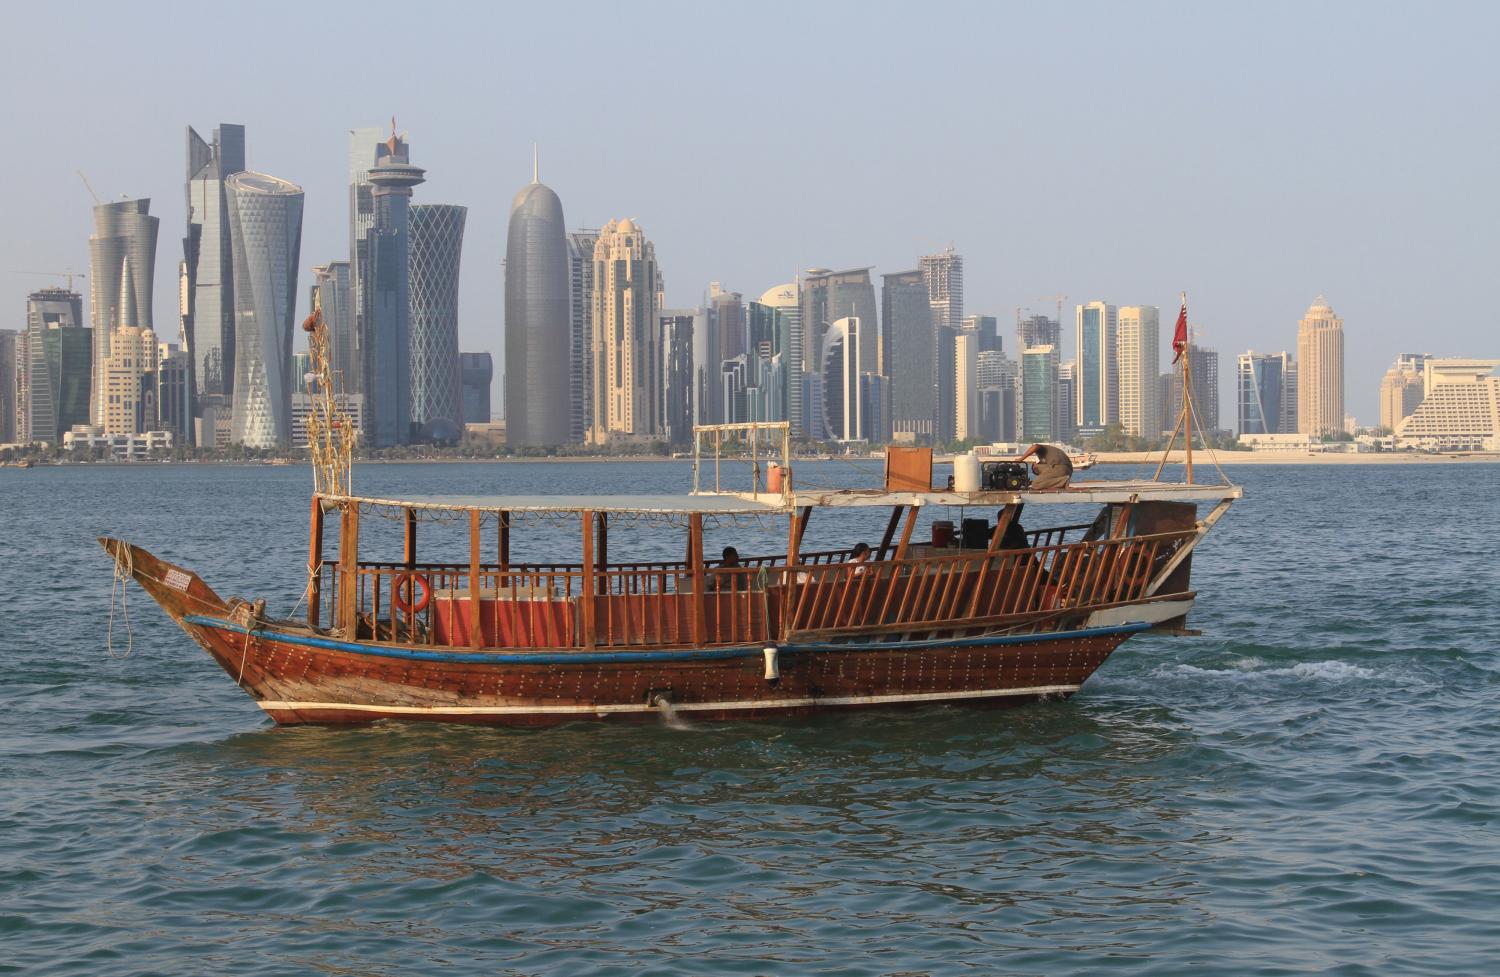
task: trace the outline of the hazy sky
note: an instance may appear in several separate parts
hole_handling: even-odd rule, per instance
[[[169,339],[177,333],[176,271],[184,218],[185,128],[245,123],[250,167],[298,182],[307,190],[299,289],[303,306],[311,265],[347,257],[346,130],[396,120],[428,176],[415,201],[467,204],[461,315],[462,348],[502,352],[502,268],[509,201],[530,178],[531,142],[540,143],[543,181],[559,192],[570,227],[635,217],[655,244],[672,306],[694,304],[714,279],[750,298],[814,265],[900,271],[951,242],[966,258],[966,311],[1001,317],[1009,351],[1016,306],[1053,309],[1042,297],[1067,294],[1065,344],[1071,356],[1072,305],[1092,299],[1160,306],[1164,344],[1181,288],[1225,372],[1224,424],[1234,424],[1229,380],[1235,352],[1295,348],[1296,321],[1320,292],[1345,319],[1349,410],[1373,424],[1379,377],[1398,351],[1500,356],[1500,319],[1489,299],[1500,258],[1500,4],[1220,3],[698,3],[335,3],[6,5],[0,41],[6,213],[0,233],[0,300],[20,327],[28,290],[59,281],[7,272],[87,270],[91,199],[74,170],[84,171],[102,197],[149,196],[163,226],[157,259],[156,329]]]

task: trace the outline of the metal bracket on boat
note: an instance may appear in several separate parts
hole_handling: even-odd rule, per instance
[[[780,678],[779,659],[779,648],[775,645],[763,647],[764,665],[765,663],[764,677],[767,682],[776,682]]]

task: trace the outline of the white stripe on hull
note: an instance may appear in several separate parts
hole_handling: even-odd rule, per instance
[[[1080,685],[1050,685],[1020,688],[863,696],[811,697],[771,700],[749,700],[691,703],[673,703],[672,708],[678,712],[783,709],[813,706],[854,706],[949,701],[1008,696],[1037,696],[1075,693],[1080,689]],[[257,705],[268,712],[312,710],[334,710],[405,715],[456,716],[558,714],[597,715],[656,712],[658,707],[647,703],[485,706],[407,706],[325,702],[261,701]]]

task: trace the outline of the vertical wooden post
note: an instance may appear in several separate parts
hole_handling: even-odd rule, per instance
[[[608,561],[608,513],[600,512],[595,515],[595,521],[598,539],[596,561],[597,571],[599,575],[596,580],[596,586],[600,594],[607,594],[609,581],[607,577]]]
[[[347,640],[357,639],[357,630],[359,606],[358,581],[358,548],[359,524],[358,503],[351,501],[341,502],[340,526],[338,600],[337,626],[341,628]]]
[[[309,551],[308,564],[309,573],[307,599],[307,621],[311,628],[319,628],[320,622],[322,593],[321,588],[321,577],[323,557],[324,516],[321,496],[315,493],[312,497],[310,521]]]
[[[881,540],[875,559],[880,562],[885,559],[904,511],[905,505],[895,505]]]
[[[482,581],[481,560],[482,556],[481,529],[482,512],[477,509],[470,509],[470,570],[469,579],[470,601],[470,645],[474,648],[482,647],[483,641],[481,620],[482,608]]]
[[[404,526],[403,559],[407,571],[415,570],[416,554],[417,523],[415,510],[407,507],[404,511]]]
[[[582,582],[578,599],[580,603],[580,623],[582,634],[582,645],[586,648],[592,648],[596,645],[595,622],[595,609],[596,573],[593,550],[593,524],[594,512],[584,511],[579,514],[582,530],[582,549],[581,560]]]
[[[498,553],[499,567],[502,574],[508,573],[510,561],[510,542],[511,526],[510,513],[502,510],[499,514],[498,545]]]
[[[693,581],[692,604],[692,635],[694,643],[701,645],[706,640],[706,576],[703,558],[703,514],[694,512],[690,515],[689,568]]]

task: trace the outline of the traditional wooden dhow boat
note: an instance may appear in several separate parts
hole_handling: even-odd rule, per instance
[[[348,491],[348,427],[320,427],[319,489],[312,497],[305,620],[272,620],[263,602],[223,598],[197,575],[119,539],[100,539],[121,573],[132,577],[278,723],[344,723],[391,719],[522,725],[652,715],[662,710],[718,720],[926,703],[1003,704],[1071,695],[1129,636],[1150,630],[1183,632],[1196,596],[1188,582],[1193,551],[1241,492],[1235,486],[1091,481],[1061,491],[934,489],[930,451],[891,452],[881,488],[809,491],[792,485],[786,425],[723,425],[698,432],[715,444],[712,488],[697,484],[708,463],[695,451],[693,494],[371,499]],[[781,439],[781,462],[763,471],[755,456],[750,491],[725,491],[720,474],[726,436],[755,439],[768,430]],[[758,555],[705,555],[705,531],[725,527],[773,526],[785,545]],[[873,515],[869,546],[813,551],[803,544],[815,519],[846,527]],[[611,535],[628,529],[670,546],[681,559],[624,563],[610,556]],[[1094,518],[1023,532],[1019,516],[1081,507]],[[421,539],[458,536],[447,562],[437,562],[417,545]],[[365,553],[383,529],[397,560],[378,561]],[[541,540],[550,561],[513,559],[513,552],[538,552]],[[957,521],[920,518],[953,510]]]

